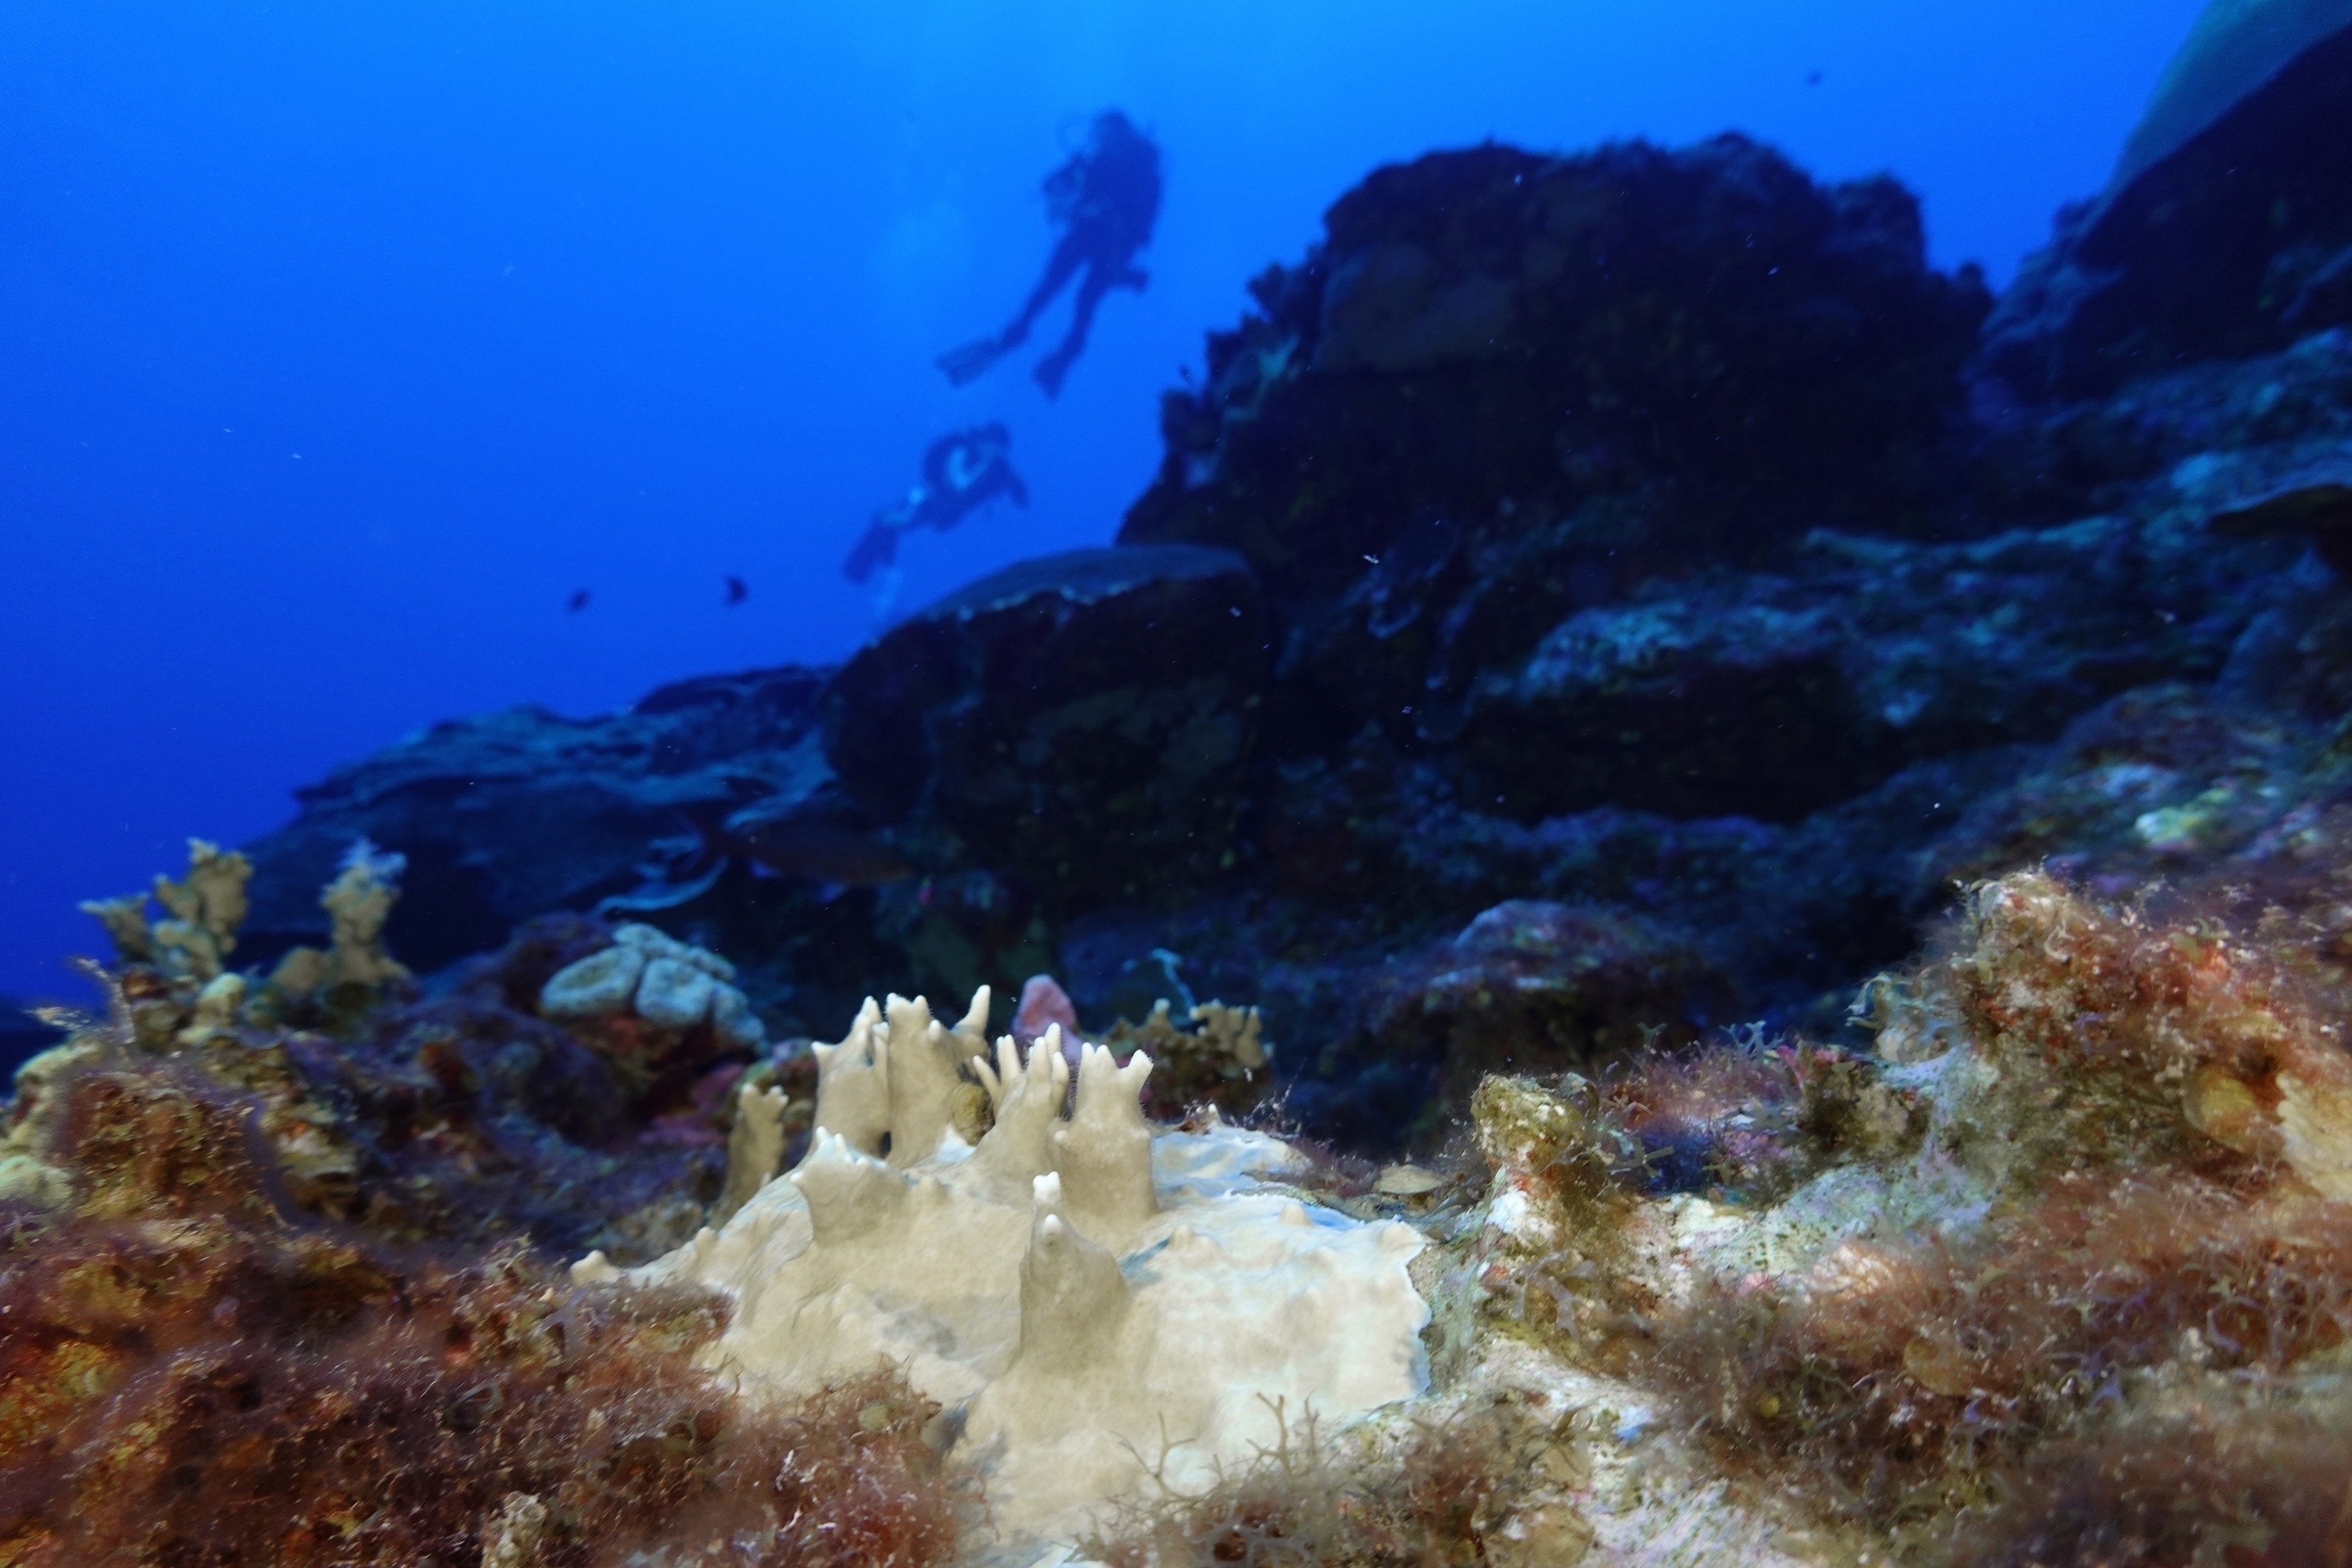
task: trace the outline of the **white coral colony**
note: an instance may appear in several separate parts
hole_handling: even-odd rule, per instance
[[[540,1003],[541,1014],[551,1018],[598,1018],[633,1010],[638,1016],[665,1028],[686,1030],[708,1021],[721,1038],[733,1046],[755,1047],[764,1043],[764,1030],[741,992],[732,984],[736,971],[726,960],[704,949],[677,942],[652,926],[632,923],[616,928],[612,945],[558,972],[543,987]]]
[[[921,998],[868,1002],[840,1045],[817,1047],[820,1092],[810,1152],[785,1181],[768,1181],[724,1226],[632,1276],[697,1282],[735,1298],[732,1324],[709,1353],[754,1394],[799,1394],[889,1361],[948,1409],[955,1461],[982,1472],[994,1527],[1010,1542],[1066,1538],[1084,1530],[1104,1503],[1152,1484],[1197,1488],[1276,1440],[1276,1414],[1314,1412],[1327,1430],[1423,1389],[1428,1310],[1406,1274],[1422,1238],[1401,1224],[1367,1225],[1306,1204],[1273,1181],[1304,1161],[1278,1139],[1217,1124],[1201,1133],[1154,1129],[1137,1098],[1152,1064],[1139,1052],[1123,1068],[1099,1047],[1081,1050],[1075,1109],[1064,1114],[1071,1075],[1056,1027],[1023,1058],[1010,1037],[984,1048],[985,989],[961,1023],[945,1028]],[[995,1112],[975,1149],[958,1133],[954,1101],[978,1083]],[[780,1116],[779,1097],[750,1093],[740,1106],[743,1118]],[[584,1279],[618,1274],[594,1253],[574,1270]],[[740,1140],[742,1147],[781,1148],[781,1134]]]

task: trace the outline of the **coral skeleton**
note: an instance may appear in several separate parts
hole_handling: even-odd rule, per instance
[[[1305,1156],[1275,1138],[1212,1121],[1202,1132],[1155,1129],[1139,1107],[1152,1059],[1083,1045],[1074,1076],[1055,1025],[1024,1055],[1009,1035],[986,1047],[987,991],[951,1028],[921,998],[867,1002],[841,1043],[820,1046],[816,1131],[806,1156],[786,1180],[763,1179],[727,1224],[627,1277],[717,1289],[735,1301],[730,1325],[705,1354],[759,1397],[790,1398],[891,1363],[947,1411],[952,1461],[983,1479],[995,1528],[1008,1543],[1070,1539],[1100,1521],[1103,1508],[1155,1486],[1203,1486],[1286,1436],[1277,1410],[1307,1411],[1335,1429],[1424,1390],[1427,1306],[1408,1271],[1424,1239],[1406,1225],[1362,1222],[1307,1202],[1282,1179],[1306,1168]],[[775,1159],[782,1097],[756,1090],[741,1097],[741,1157]],[[622,1273],[594,1253],[573,1268],[583,1282]],[[983,1098],[976,1141],[958,1104]]]

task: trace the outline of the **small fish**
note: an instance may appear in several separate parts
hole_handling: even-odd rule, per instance
[[[572,613],[577,613],[586,608],[592,599],[591,592],[584,588],[574,591],[570,596],[567,603],[567,610]]]
[[[729,814],[724,803],[681,808],[714,856],[740,858],[775,874],[798,878],[835,888],[880,886],[911,877],[914,868],[896,850],[853,829],[814,816],[760,816],[758,804]]]
[[[741,604],[748,598],[748,586],[741,577],[731,574],[726,577],[726,595],[724,602],[730,607]]]
[[[804,878],[839,888],[877,886],[902,880],[913,874],[913,867],[895,850],[850,829],[815,820],[786,821],[754,827],[733,837],[740,855],[774,872]]]

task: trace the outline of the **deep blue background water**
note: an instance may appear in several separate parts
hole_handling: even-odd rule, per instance
[[[2006,277],[2061,202],[2095,190],[2198,0],[1648,0],[1641,5],[1481,0],[845,0],[824,5],[681,0],[404,0],[401,5],[12,0],[0,10],[0,991],[70,994],[61,955],[102,945],[73,904],[179,867],[187,834],[241,840],[290,815],[289,788],[439,717],[524,700],[589,713],[685,674],[841,656],[873,628],[876,607],[836,568],[866,514],[904,489],[930,436],[982,417],[1006,420],[1035,504],[909,543],[901,611],[1012,558],[1108,539],[1156,461],[1155,396],[1242,308],[1246,278],[1304,250],[1327,204],[1377,163],[1489,136],[1560,151],[1634,133],[1675,143],[1734,127],[1778,143],[1824,177],[1890,169],[1925,195],[1934,256]],[[1116,294],[1057,405],[1025,374],[1062,322],[977,387],[950,390],[931,356],[1000,322],[1032,280],[1048,240],[1036,185],[1093,110],[1118,104],[1161,139],[1170,184],[1146,295]],[[722,606],[726,574],[748,580],[749,602]]]

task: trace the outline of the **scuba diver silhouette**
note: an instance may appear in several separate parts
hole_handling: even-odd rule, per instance
[[[876,513],[843,566],[850,581],[865,584],[877,569],[894,563],[900,536],[923,526],[944,531],[956,527],[965,517],[1003,495],[1024,509],[1028,503],[1028,489],[1009,463],[1010,433],[1003,424],[993,422],[950,433],[932,442],[922,457],[921,478],[902,500]]]
[[[1112,110],[1096,117],[1084,147],[1045,179],[1043,188],[1051,222],[1066,230],[1048,260],[1043,276],[1015,318],[999,333],[954,349],[937,362],[955,385],[971,383],[1025,340],[1037,317],[1082,268],[1071,325],[1062,343],[1036,365],[1034,374],[1049,396],[1056,396],[1072,364],[1084,349],[1096,310],[1113,288],[1145,289],[1149,275],[1132,264],[1135,255],[1149,243],[1162,194],[1159,149],[1121,113]]]

